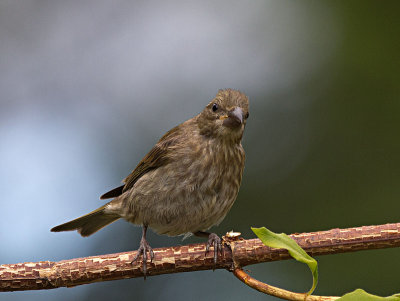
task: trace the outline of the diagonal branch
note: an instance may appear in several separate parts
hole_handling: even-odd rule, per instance
[[[68,287],[96,282],[128,278],[142,277],[141,261],[132,266],[131,262],[137,251],[128,252],[95,256],[82,258],[78,258],[56,262],[47,261],[0,265],[0,291],[13,291],[47,289],[62,287]],[[272,249],[266,246],[258,239],[251,239],[247,240],[225,237],[226,244],[216,266],[213,263],[213,252],[205,253],[205,244],[195,244],[173,247],[154,249],[155,257],[152,263],[148,264],[147,276],[163,274],[215,269],[232,269],[258,263],[292,258],[285,249]],[[344,229],[335,229],[324,231],[291,235],[303,249],[313,256],[357,251],[362,250],[387,248],[400,246],[400,223],[373,226],[367,226]]]
[[[252,288],[269,295],[274,296],[281,299],[297,301],[331,301],[339,299],[339,297],[331,296],[322,296],[308,295],[305,293],[296,293],[272,286],[262,282],[255,279],[239,268],[235,268],[232,273],[240,280]]]

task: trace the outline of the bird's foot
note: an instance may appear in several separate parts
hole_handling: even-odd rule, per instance
[[[218,253],[222,254],[223,249],[222,245],[222,241],[220,237],[214,233],[210,233],[208,237],[208,240],[206,246],[206,254],[209,252],[210,248],[210,246],[213,246],[214,250],[214,264],[218,263],[217,262]]]
[[[147,269],[147,258],[148,260],[147,252],[149,253],[150,257],[150,262],[152,262],[154,258],[154,254],[153,250],[149,244],[148,243],[146,239],[142,237],[139,248],[137,251],[136,255],[131,262],[132,264],[136,262],[140,256],[141,255],[143,255],[143,263],[142,267],[145,280],[146,279]]]

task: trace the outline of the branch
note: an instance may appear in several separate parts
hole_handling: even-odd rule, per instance
[[[141,261],[133,265],[131,263],[137,251],[128,252],[64,260],[57,262],[45,261],[0,265],[0,291],[13,291],[47,289],[62,287],[69,287],[96,282],[139,277],[143,276],[141,269]],[[223,253],[218,259],[217,266],[213,262],[213,252],[205,253],[205,244],[195,244],[173,247],[154,249],[155,258],[152,263],[148,264],[148,276],[163,274],[215,269],[226,269],[230,270],[252,264],[287,259],[291,258],[286,250],[278,249],[272,249],[266,246],[258,239],[251,239],[247,240],[225,237],[225,243]],[[291,235],[303,249],[313,256],[373,249],[396,247],[400,246],[400,223],[373,226],[367,226],[344,229],[335,229],[324,231]]]
[[[242,269],[237,268],[232,272],[236,277],[247,285],[263,293],[287,300],[300,301],[331,301],[339,299],[339,297],[331,296],[320,296],[308,295],[305,293],[297,293],[278,288],[259,281],[255,279],[243,271]]]

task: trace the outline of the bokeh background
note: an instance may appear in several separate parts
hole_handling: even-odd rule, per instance
[[[400,36],[399,1],[231,1],[104,1],[25,1],[1,0],[0,5],[0,179],[1,201],[0,236],[0,263],[63,259],[132,250],[138,248],[140,229],[120,220],[88,238],[82,238],[76,232],[50,233],[51,227],[91,211],[104,203],[97,197],[115,186],[130,172],[164,132],[200,112],[220,88],[239,88],[251,98],[251,112],[243,142],[247,155],[245,174],[237,202],[220,226],[211,229],[221,234],[233,229],[252,239],[251,226],[266,226],[274,231],[288,233],[394,222],[400,222],[400,88]],[[45,291],[1,293],[0,300],[275,300],[245,286],[225,270],[180,274],[116,281]],[[392,249],[319,257],[320,281],[316,294],[339,295],[359,287],[376,294],[389,295],[399,291],[400,250]],[[252,275],[268,283],[300,292],[308,290],[312,282],[307,267],[292,261],[251,266]],[[153,248],[202,241],[196,238],[169,238],[150,233],[149,239]]]

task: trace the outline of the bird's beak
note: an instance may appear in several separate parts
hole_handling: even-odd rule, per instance
[[[224,121],[223,124],[228,127],[233,128],[237,127],[243,123],[243,110],[239,107],[235,107],[234,109],[228,112],[227,117]]]

